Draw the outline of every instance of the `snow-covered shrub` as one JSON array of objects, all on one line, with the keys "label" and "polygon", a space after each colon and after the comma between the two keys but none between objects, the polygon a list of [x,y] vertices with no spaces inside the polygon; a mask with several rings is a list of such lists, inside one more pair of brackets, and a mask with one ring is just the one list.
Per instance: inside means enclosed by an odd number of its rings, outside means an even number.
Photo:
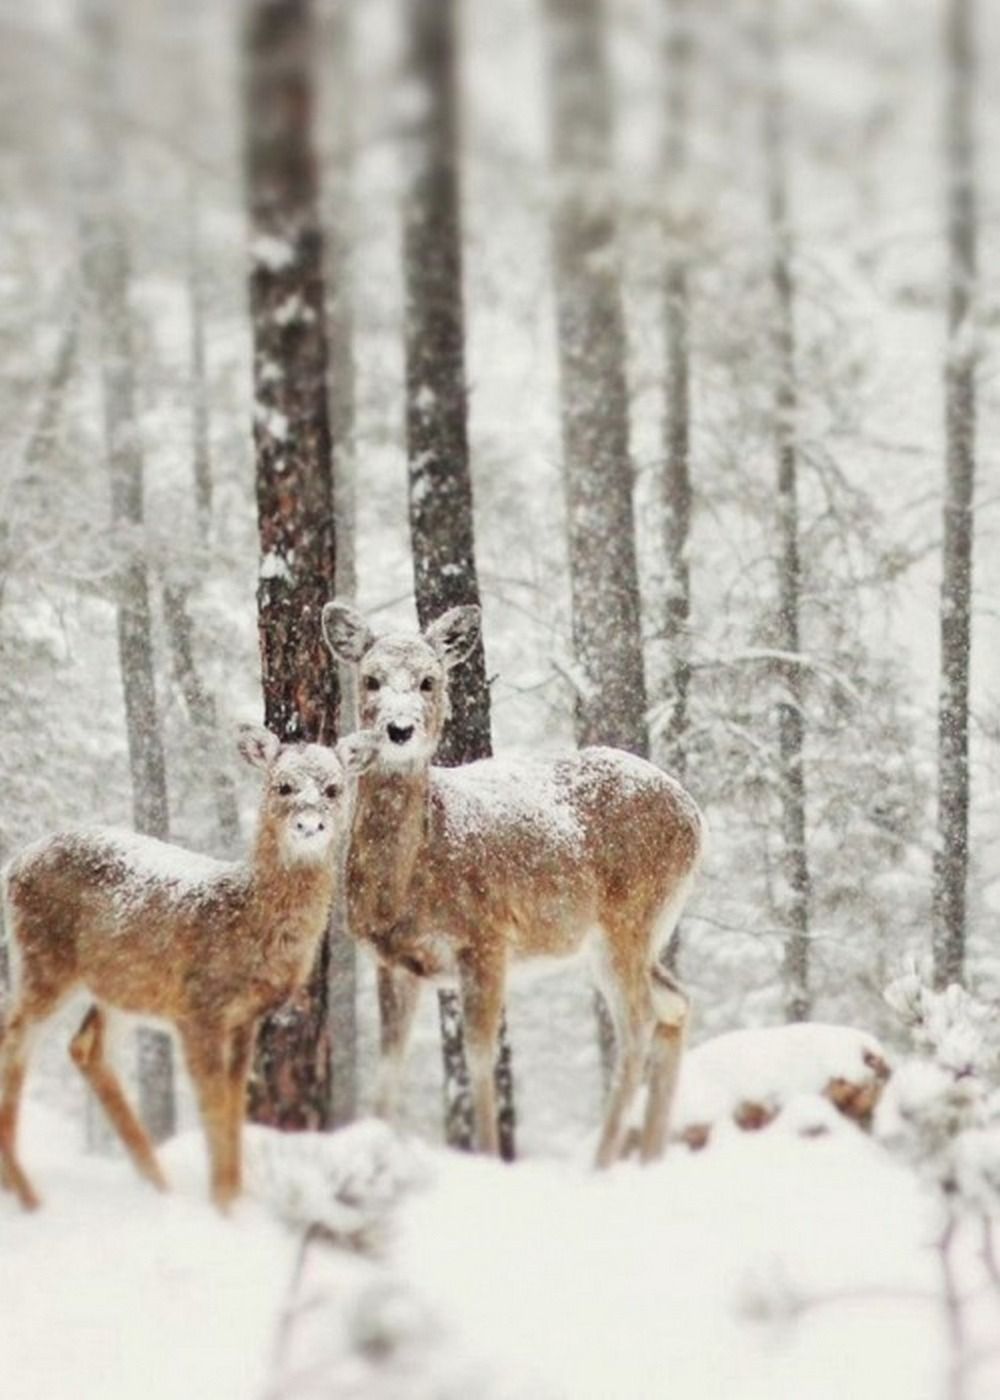
[{"label": "snow-covered shrub", "polygon": [[876,1135],[891,1150],[910,1162],[926,1180],[943,1192],[953,1209],[990,1214],[1000,1211],[1000,1092],[996,1086],[1000,1047],[991,1009],[957,984],[936,992],[930,984],[928,967],[914,962],[885,990],[885,1000],[909,1032],[914,1053],[897,1068],[876,1115]]},{"label": "snow-covered shrub", "polygon": [[885,989],[884,1000],[909,1034],[916,1049],[931,1055],[936,1062],[956,1075],[979,1073],[989,1076],[995,1071],[1000,1057],[1000,1043],[991,1009],[956,983],[938,993],[930,986],[930,966],[911,960],[903,974]]},{"label": "snow-covered shrub", "polygon": [[248,1130],[246,1148],[248,1190],[290,1225],[318,1231],[336,1243],[368,1252],[375,1250],[389,1213],[403,1193],[424,1183],[429,1171],[427,1154],[380,1121],[365,1120],[333,1133],[288,1134],[260,1128]]}]

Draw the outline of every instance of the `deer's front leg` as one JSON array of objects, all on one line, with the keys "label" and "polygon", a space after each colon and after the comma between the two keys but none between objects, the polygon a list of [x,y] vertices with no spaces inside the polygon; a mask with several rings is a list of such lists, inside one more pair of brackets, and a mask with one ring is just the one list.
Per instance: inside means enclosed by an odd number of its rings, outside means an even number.
[{"label": "deer's front leg", "polygon": [[458,963],[466,1055],[470,1076],[477,1149],[482,1152],[499,1156],[499,1141],[494,1084],[494,1072],[498,1034],[502,1015],[505,970],[503,960],[475,946],[459,956]]},{"label": "deer's front leg", "polygon": [[223,1027],[189,1023],[179,1027],[189,1070],[196,1094],[208,1148],[212,1200],[223,1210],[227,1210],[237,1192],[232,1154],[233,1140],[230,1129],[232,1097],[228,1064],[229,1052],[228,1035]]},{"label": "deer's front leg", "polygon": [[242,1192],[242,1147],[247,1085],[250,1073],[257,1028],[256,1020],[233,1028],[229,1036],[227,1070],[229,1099],[226,1121],[226,1153],[230,1171],[229,1186],[234,1197]]},{"label": "deer's front leg", "polygon": [[377,984],[380,1019],[380,1059],[377,1074],[375,1097],[375,1114],[390,1121],[395,1115],[398,1104],[405,1053],[420,992],[420,981],[418,977],[401,967],[380,962],[377,971]]}]

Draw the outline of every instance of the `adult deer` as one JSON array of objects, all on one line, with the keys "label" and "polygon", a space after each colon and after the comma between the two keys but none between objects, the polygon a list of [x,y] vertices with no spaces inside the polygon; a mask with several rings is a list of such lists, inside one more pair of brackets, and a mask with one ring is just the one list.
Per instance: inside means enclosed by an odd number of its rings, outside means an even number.
[{"label": "adult deer", "polygon": [[240,754],[266,773],[254,848],[245,860],[224,863],[145,836],[105,829],[84,829],[56,834],[25,849],[4,870],[5,921],[16,968],[15,994],[0,1047],[0,1171],[28,1209],[40,1202],[18,1159],[16,1139],[19,1104],[31,1047],[39,1029],[72,992],[83,986],[94,1000],[71,1044],[70,1054],[94,1091],[140,1173],[162,1190],[167,1185],[149,1139],[130,1107],[105,1052],[109,1009],[168,1020],[178,1031],[197,1096],[210,1154],[212,1199],[224,1209],[241,1189],[241,1131],[246,1087],[258,1019],[299,991],[309,975],[330,912],[336,876],[335,845],[347,828],[348,778],[375,759],[373,737],[361,731],[331,749],[315,745],[284,745],[263,727],[243,725],[239,737]]},{"label": "adult deer", "polygon": [[377,736],[377,760],[359,781],[346,866],[348,922],[352,935],[372,945],[380,960],[381,1059],[377,1111],[390,1113],[397,1099],[402,1060],[421,980],[456,980],[461,994],[478,1144],[482,1150],[498,1150],[492,1071],[508,967],[532,959],[590,953],[593,973],[611,1011],[618,1043],[615,1076],[597,1151],[597,1165],[611,1164],[620,1154],[629,1106],[649,1065],[649,1096],[639,1145],[645,1161],[663,1151],[683,1044],[688,1000],[659,959],[682,909],[702,850],[703,825],[699,810],[680,785],[661,770],[625,752],[596,747],[553,761],[484,760],[452,770],[430,765],[449,711],[447,674],[467,657],[479,634],[480,609],[470,606],[448,610],[421,634],[391,633],[376,636],[352,605],[335,599],[323,609],[323,633],[334,656],[358,667],[361,723]]}]

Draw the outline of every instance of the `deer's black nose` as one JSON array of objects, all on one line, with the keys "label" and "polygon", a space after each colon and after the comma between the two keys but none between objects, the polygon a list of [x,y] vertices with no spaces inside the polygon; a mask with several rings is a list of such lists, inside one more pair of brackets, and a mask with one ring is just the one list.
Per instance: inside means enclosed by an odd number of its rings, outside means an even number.
[{"label": "deer's black nose", "polygon": [[414,725],[403,726],[390,723],[387,727],[387,733],[389,738],[392,743],[399,745],[406,743],[412,736],[414,732]]}]

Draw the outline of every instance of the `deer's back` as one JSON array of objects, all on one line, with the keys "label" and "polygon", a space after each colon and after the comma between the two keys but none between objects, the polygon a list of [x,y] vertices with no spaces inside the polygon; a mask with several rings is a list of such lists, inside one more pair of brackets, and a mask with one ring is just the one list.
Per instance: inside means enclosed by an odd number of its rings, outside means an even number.
[{"label": "deer's back", "polygon": [[490,759],[453,770],[433,769],[427,908],[446,908],[450,921],[466,925],[471,937],[483,918],[506,929],[514,957],[546,951],[558,956],[572,949],[587,930],[614,918],[641,924],[653,918],[678,882],[697,863],[703,823],[695,803],[675,780],[653,765],[619,750],[595,748],[552,760]]},{"label": "deer's back", "polygon": [[25,849],[11,861],[5,873],[14,936],[38,976],[48,973],[62,981],[83,980],[95,995],[123,1008],[154,1014],[175,1002],[184,961],[212,961],[209,943],[224,939],[246,901],[246,882],[239,866],[190,853],[154,839],[111,829],[83,829],[58,834]]}]

